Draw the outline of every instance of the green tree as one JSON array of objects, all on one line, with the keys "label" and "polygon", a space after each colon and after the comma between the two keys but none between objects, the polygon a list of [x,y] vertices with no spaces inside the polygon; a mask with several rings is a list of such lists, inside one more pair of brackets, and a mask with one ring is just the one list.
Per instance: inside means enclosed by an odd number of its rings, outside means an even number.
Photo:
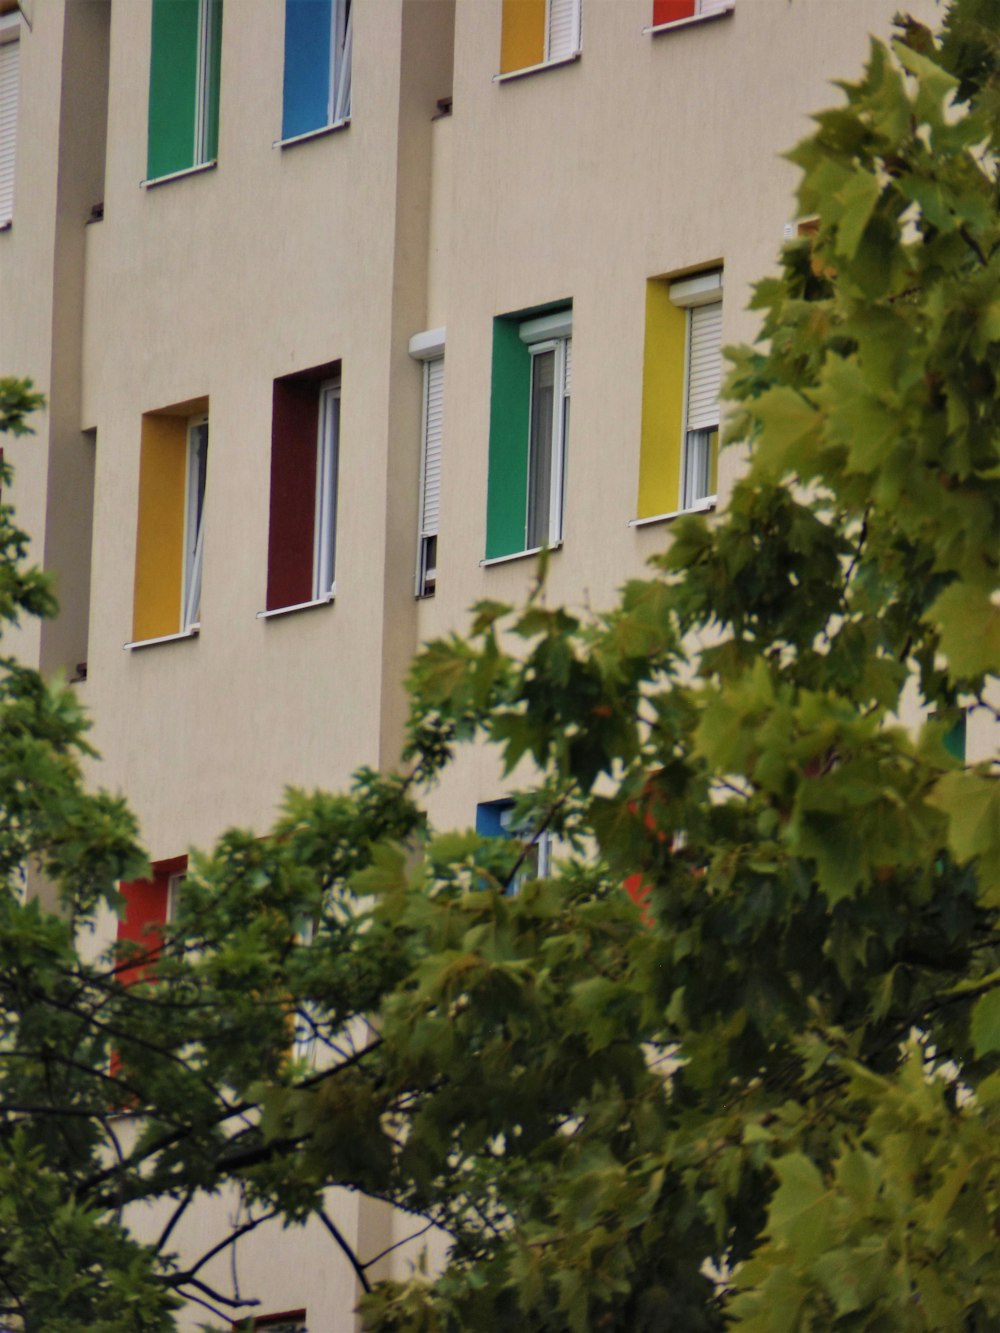
[{"label": "green tree", "polygon": [[[370,1330],[591,1330],[994,1329],[1000,1322],[1000,1273],[993,1257],[1000,1214],[1000,788],[996,764],[956,760],[948,742],[967,711],[998,723],[1000,470],[1000,0],[955,0],[940,34],[905,20],[891,48],[874,41],[866,70],[791,157],[801,168],[800,204],[817,229],[784,250],[780,275],[757,286],[761,341],[732,352],[730,438],[749,443],[749,463],[722,516],[678,520],[668,550],[608,613],[586,620],[543,604],[478,606],[469,634],[431,644],[414,664],[408,776],[361,775],[349,795],[291,793],[270,838],[234,830],[193,864],[177,914],[141,983],[121,986],[122,955],[85,962],[76,941],[138,857],[127,812],[81,790],[76,765],[85,726],[69,696],[9,662],[0,704],[4,879],[0,925],[0,1288],[29,1331],[168,1329],[177,1297],[240,1308],[170,1253],[174,1223],[200,1194],[230,1183],[243,1193],[247,1230],[270,1216],[323,1219],[367,1288],[373,1257],[355,1254],[324,1211],[324,1189],[337,1184],[382,1198],[450,1237],[449,1263],[438,1277],[375,1285],[362,1302]],[[527,826],[557,833],[567,854],[549,878],[522,883],[529,846],[428,829],[419,798],[460,744],[497,745],[509,770],[528,757],[540,777],[519,803]],[[17,566],[23,543],[2,515],[4,612],[48,610],[44,581]],[[161,1237],[142,1246],[120,1224],[131,1203],[167,1196],[177,1203]],[[21,900],[18,876],[32,859],[61,890],[61,916]],[[292,1030],[321,1052],[312,1064],[289,1055]]]}]

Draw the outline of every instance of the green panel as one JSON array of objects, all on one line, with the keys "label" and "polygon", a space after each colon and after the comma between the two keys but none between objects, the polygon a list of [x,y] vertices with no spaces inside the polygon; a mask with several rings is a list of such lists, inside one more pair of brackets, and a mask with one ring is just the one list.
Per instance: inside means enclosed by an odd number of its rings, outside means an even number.
[{"label": "green panel", "polygon": [[196,98],[199,0],[153,0],[152,37],[149,96],[147,179],[153,179],[186,169],[195,164],[195,104]]},{"label": "green panel", "polygon": [[209,70],[208,105],[208,127],[206,161],[212,161],[218,156],[219,97],[222,41],[222,0],[209,0],[210,10],[211,46]]},{"label": "green panel", "polygon": [[486,559],[514,554],[526,549],[527,471],[529,444],[530,355],[517,334],[523,317],[494,319],[494,327],[488,485]]}]

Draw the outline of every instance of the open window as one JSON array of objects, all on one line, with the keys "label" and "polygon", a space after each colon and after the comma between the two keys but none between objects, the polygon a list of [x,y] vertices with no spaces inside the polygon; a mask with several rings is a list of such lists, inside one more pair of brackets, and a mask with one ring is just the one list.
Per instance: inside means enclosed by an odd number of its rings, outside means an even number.
[{"label": "open window", "polygon": [[11,223],[13,215],[19,88],[20,34],[20,15],[16,12],[0,14],[0,229]]},{"label": "open window", "polygon": [[488,491],[486,562],[560,545],[563,534],[563,513],[572,374],[572,307],[567,305],[527,319],[515,315],[494,320],[494,341]]},{"label": "open window", "polygon": [[262,616],[328,603],[335,596],[337,506],[340,443],[341,363],[334,362],[273,381],[273,398],[270,503],[266,610]]},{"label": "open window", "polygon": [[344,123],[351,115],[351,77],[353,28],[351,0],[285,0],[285,28],[282,141],[287,141]]},{"label": "open window", "polygon": [[711,507],[716,501],[720,412],[722,307],[722,271],[715,270],[679,280],[655,279],[647,283],[642,424],[637,524],[667,518],[679,512]]},{"label": "open window", "polygon": [[511,74],[574,58],[580,51],[581,0],[503,0],[502,16],[500,76]]},{"label": "open window", "polygon": [[222,18],[222,0],[153,0],[148,126],[147,180],[152,181],[213,162],[217,157]]},{"label": "open window", "polygon": [[203,399],[144,415],[142,425],[132,639],[130,647],[196,633],[200,627],[205,533],[205,511],[209,434],[208,402]]}]

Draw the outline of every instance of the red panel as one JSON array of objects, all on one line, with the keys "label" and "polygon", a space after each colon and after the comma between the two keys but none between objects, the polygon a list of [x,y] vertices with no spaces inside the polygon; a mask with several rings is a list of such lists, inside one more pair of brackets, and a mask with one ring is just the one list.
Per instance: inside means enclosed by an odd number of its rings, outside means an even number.
[{"label": "red panel", "polygon": [[684,18],[693,17],[695,13],[695,0],[653,0],[653,25],[656,26],[676,21]]},{"label": "red panel", "polygon": [[313,593],[313,570],[319,385],[313,380],[281,379],[274,382],[273,402],[267,597],[267,609],[271,610],[311,600]]},{"label": "red panel", "polygon": [[[187,856],[181,856],[153,864],[153,879],[120,883],[120,890],[125,900],[125,915],[118,921],[117,939],[141,946],[153,959],[161,944],[160,927],[166,923],[167,917],[169,882],[172,875],[183,872],[187,865]],[[138,962],[118,972],[118,978],[122,984],[128,985],[143,978],[146,969],[145,964]]]}]

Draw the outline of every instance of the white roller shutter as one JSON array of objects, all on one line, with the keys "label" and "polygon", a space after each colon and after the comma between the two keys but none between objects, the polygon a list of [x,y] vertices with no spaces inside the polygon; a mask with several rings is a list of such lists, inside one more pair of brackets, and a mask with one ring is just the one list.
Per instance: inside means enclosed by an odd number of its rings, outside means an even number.
[{"label": "white roller shutter", "polygon": [[721,350],[722,302],[716,302],[690,309],[688,381],[686,427],[688,431],[716,428],[719,422],[719,402],[721,383]]},{"label": "white roller shutter", "polygon": [[436,536],[438,531],[438,524],[441,480],[441,457],[443,422],[444,357],[439,357],[425,362],[425,411],[420,525],[421,537]]},{"label": "white roller shutter", "polygon": [[10,220],[13,212],[14,177],[19,77],[19,43],[16,38],[0,44],[0,225]]},{"label": "white roller shutter", "polygon": [[547,44],[546,59],[550,61],[567,57],[576,53],[579,48],[578,21],[579,13],[579,0],[548,0],[547,21]]},{"label": "white roller shutter", "polygon": [[571,396],[572,382],[572,338],[567,338],[564,344],[564,396]]}]

